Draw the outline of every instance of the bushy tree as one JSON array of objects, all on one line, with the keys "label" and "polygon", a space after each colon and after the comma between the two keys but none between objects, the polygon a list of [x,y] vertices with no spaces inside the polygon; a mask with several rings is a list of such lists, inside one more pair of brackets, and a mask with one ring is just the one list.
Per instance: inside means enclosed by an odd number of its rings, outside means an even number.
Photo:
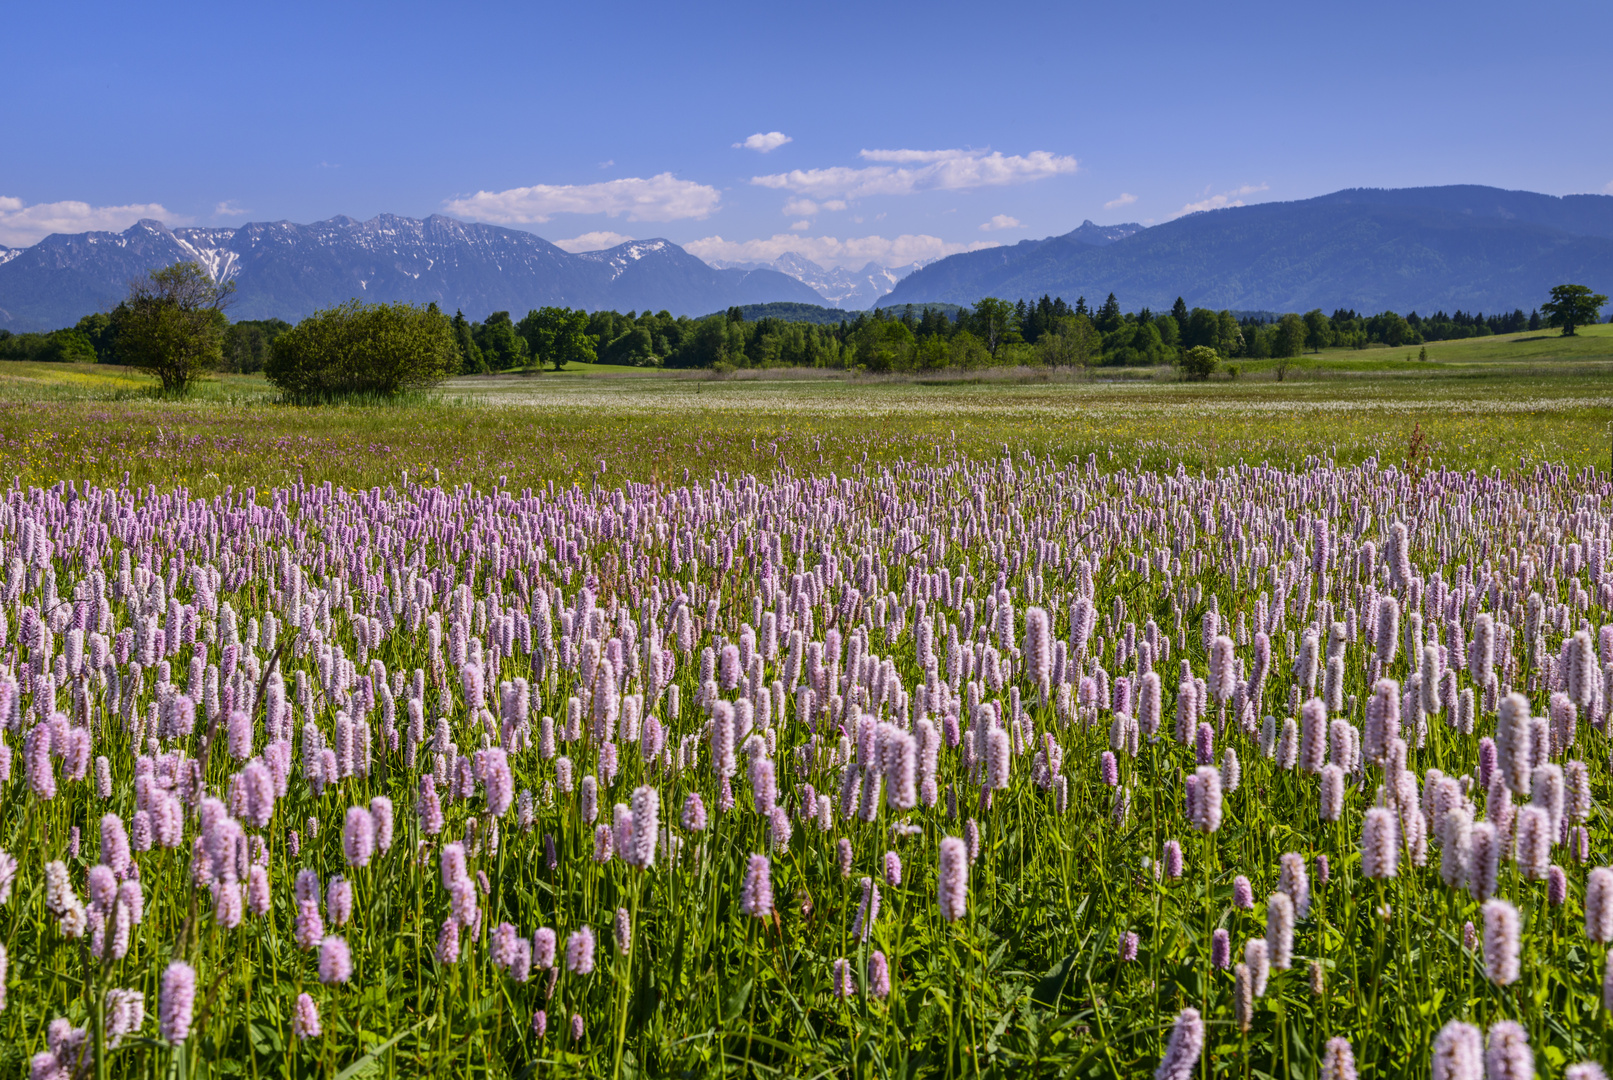
[{"label": "bushy tree", "polygon": [[508,311],[493,312],[477,329],[476,341],[485,363],[495,371],[508,370],[527,366],[530,355],[528,343],[517,332]]},{"label": "bushy tree", "polygon": [[1276,357],[1296,357],[1303,353],[1309,330],[1304,318],[1297,314],[1290,313],[1284,315],[1278,322],[1272,344],[1272,355]]},{"label": "bushy tree", "polygon": [[1020,342],[1018,314],[1014,305],[1002,299],[987,297],[977,302],[967,321],[968,327],[985,345],[995,358],[1002,344]]},{"label": "bushy tree", "polygon": [[451,322],[460,362],[459,372],[463,374],[473,374],[483,372],[486,368],[481,351],[475,340],[472,324],[466,320],[461,311],[457,311]]},{"label": "bushy tree", "polygon": [[101,363],[115,363],[118,358],[117,354],[116,337],[112,316],[108,313],[98,312],[82,317],[74,328],[87,338],[96,354],[97,361]]},{"label": "bushy tree", "polygon": [[1551,288],[1551,300],[1541,305],[1540,310],[1548,315],[1547,325],[1561,328],[1562,336],[1574,336],[1578,326],[1596,324],[1600,308],[1608,302],[1608,296],[1592,293],[1589,287],[1573,284],[1564,284]]},{"label": "bushy tree", "polygon": [[[1062,318],[1054,330],[1041,335],[1035,345],[1038,362],[1054,367],[1072,367],[1089,365],[1098,355],[1102,347],[1101,339],[1085,314]],[[1175,320],[1169,316],[1162,316],[1158,323],[1168,320],[1171,327],[1175,327]]]},{"label": "bushy tree", "polygon": [[436,384],[456,370],[460,360],[450,319],[433,304],[423,308],[401,303],[367,305],[357,300],[314,314],[275,340],[266,370],[269,381],[295,400],[311,400],[356,393],[391,395]]},{"label": "bushy tree", "polygon": [[45,346],[39,358],[48,362],[75,363],[95,363],[97,359],[96,353],[88,336],[76,329],[61,329],[53,332],[47,336]]},{"label": "bushy tree", "polygon": [[1208,379],[1220,364],[1220,358],[1216,351],[1208,346],[1198,345],[1186,350],[1181,361],[1181,366],[1185,375],[1190,378],[1200,380]]},{"label": "bushy tree", "polygon": [[186,393],[204,373],[216,367],[222,358],[222,347],[228,324],[223,312],[233,292],[233,283],[216,283],[197,262],[182,262],[149,273],[148,277],[131,282],[127,299],[114,311],[112,318],[119,356],[125,363],[158,377],[165,394]]},{"label": "bushy tree", "polygon": [[548,362],[556,372],[573,362],[594,362],[597,358],[594,340],[586,334],[590,318],[585,311],[552,306],[530,311],[514,328],[526,342],[532,363],[538,367]]}]

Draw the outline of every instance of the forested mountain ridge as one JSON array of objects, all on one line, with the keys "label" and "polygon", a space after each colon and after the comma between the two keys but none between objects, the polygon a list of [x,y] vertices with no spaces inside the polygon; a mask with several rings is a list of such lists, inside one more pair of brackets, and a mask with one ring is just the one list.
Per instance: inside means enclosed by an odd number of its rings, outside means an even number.
[{"label": "forested mountain ridge", "polygon": [[1579,281],[1602,293],[1613,292],[1613,196],[1579,195],[1560,197],[1468,185],[1409,189],[1351,189],[1299,202],[1276,202],[1192,214],[1095,247],[1072,234],[951,256],[907,276],[880,306],[939,301],[968,304],[982,296],[1033,298],[1046,294],[1098,297],[1114,292],[1128,304],[1164,309],[1179,295],[1200,307],[1289,311],[1345,307],[1363,310],[1507,309],[1534,304],[1556,284]]}]

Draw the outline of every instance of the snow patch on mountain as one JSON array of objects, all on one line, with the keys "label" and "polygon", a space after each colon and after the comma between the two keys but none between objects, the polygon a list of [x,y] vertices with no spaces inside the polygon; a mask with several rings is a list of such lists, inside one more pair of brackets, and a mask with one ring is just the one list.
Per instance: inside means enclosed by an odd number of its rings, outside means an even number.
[{"label": "snow patch on mountain", "polygon": [[885,267],[871,261],[858,270],[845,267],[825,268],[795,252],[787,252],[771,262],[744,262],[712,261],[713,267],[751,270],[762,269],[774,270],[794,278],[818,293],[829,306],[850,310],[867,310],[892,291],[900,280],[934,260],[926,260],[895,267]]}]

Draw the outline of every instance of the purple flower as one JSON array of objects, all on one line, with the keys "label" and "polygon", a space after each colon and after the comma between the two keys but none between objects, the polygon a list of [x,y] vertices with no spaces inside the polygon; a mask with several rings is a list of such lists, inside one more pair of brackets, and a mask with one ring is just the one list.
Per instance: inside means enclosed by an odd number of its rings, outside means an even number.
[{"label": "purple flower", "polygon": [[1345,1037],[1335,1037],[1328,1040],[1323,1051],[1321,1067],[1321,1080],[1356,1080],[1357,1072],[1352,1047]]},{"label": "purple flower", "polygon": [[691,792],[685,800],[682,816],[682,823],[685,830],[691,832],[703,832],[707,826],[707,816],[706,809],[702,800],[698,793]]},{"label": "purple flower", "polygon": [[1278,889],[1288,895],[1293,904],[1297,918],[1302,921],[1308,917],[1310,906],[1310,885],[1304,858],[1299,854],[1290,852],[1280,856],[1281,870]]},{"label": "purple flower", "polygon": [[1553,864],[1548,867],[1547,878],[1547,896],[1548,902],[1552,907],[1561,906],[1566,902],[1568,885],[1565,871],[1559,866]]},{"label": "purple flower", "polygon": [[534,933],[532,947],[533,963],[541,969],[548,969],[553,967],[556,959],[557,943],[557,936],[553,929],[546,927],[541,927]]},{"label": "purple flower", "polygon": [[265,867],[255,864],[248,869],[247,890],[247,909],[255,916],[262,916],[268,913],[272,905],[269,878]]},{"label": "purple flower", "polygon": [[1118,949],[1119,960],[1124,963],[1134,962],[1137,958],[1139,947],[1139,935],[1133,931],[1127,931],[1121,934]]},{"label": "purple flower", "polygon": [[833,962],[833,990],[836,997],[843,999],[855,996],[857,992],[856,986],[849,961],[842,957]]},{"label": "purple flower", "polygon": [[293,1021],[293,1032],[300,1041],[319,1037],[322,1032],[317,1005],[308,993],[300,993],[296,1000]]},{"label": "purple flower", "polygon": [[1598,867],[1592,869],[1587,877],[1585,897],[1585,930],[1587,938],[1592,941],[1605,944],[1613,941],[1613,869]]},{"label": "purple flower", "polygon": [[319,978],[324,984],[344,983],[348,982],[352,974],[351,954],[347,944],[343,938],[333,935],[325,937],[320,945],[319,960]]},{"label": "purple flower", "polygon": [[1361,843],[1362,857],[1362,872],[1366,877],[1380,880],[1395,877],[1397,873],[1400,848],[1398,824],[1394,812],[1385,808],[1375,807],[1367,810],[1364,818]]},{"label": "purple flower", "polygon": [[647,869],[653,865],[659,831],[659,793],[654,787],[645,785],[635,789],[632,796],[631,805],[633,828],[630,860],[634,866]]},{"label": "purple flower", "polygon": [[162,977],[159,996],[159,1028],[161,1036],[167,1042],[177,1045],[185,1042],[189,1035],[195,999],[196,977],[194,969],[187,963],[175,960],[168,965]]},{"label": "purple flower", "polygon": [[1242,910],[1253,910],[1254,904],[1254,897],[1252,887],[1248,878],[1243,875],[1236,875],[1233,884],[1233,907]]},{"label": "purple flower", "polygon": [[1181,878],[1183,871],[1183,853],[1179,842],[1173,839],[1165,842],[1163,858],[1164,875],[1169,880],[1175,880]]},{"label": "purple flower", "polygon": [[346,813],[343,836],[343,849],[346,860],[350,866],[361,867],[368,865],[375,849],[375,821],[365,807],[350,807]]},{"label": "purple flower", "polygon": [[295,930],[296,939],[301,948],[310,949],[318,946],[324,935],[324,925],[320,914],[317,900],[308,899],[298,901],[298,913]]},{"label": "purple flower", "polygon": [[1205,1034],[1204,1024],[1197,1009],[1189,1007],[1178,1015],[1169,1038],[1165,1052],[1154,1074],[1155,1080],[1190,1080],[1204,1046]]},{"label": "purple flower", "polygon": [[1490,899],[1483,904],[1483,954],[1486,976],[1499,987],[1517,981],[1520,971],[1520,918],[1517,909],[1507,901],[1500,899]]},{"label": "purple flower", "polygon": [[495,818],[502,817],[507,813],[514,801],[514,783],[506,752],[502,748],[492,747],[482,752],[482,777],[485,806],[488,814]]},{"label": "purple flower", "polygon": [[744,914],[755,917],[764,918],[772,914],[773,904],[770,863],[766,855],[752,854],[749,858],[741,885],[740,907]]},{"label": "purple flower", "polygon": [[1486,1077],[1496,1080],[1532,1080],[1534,1073],[1533,1053],[1529,1043],[1527,1031],[1515,1021],[1502,1020],[1493,1024],[1489,1029],[1484,1059],[1484,1069]]},{"label": "purple flower", "polygon": [[394,810],[392,801],[382,794],[372,797],[370,804],[370,812],[373,822],[376,845],[380,853],[386,853],[392,845],[394,837]]},{"label": "purple flower", "polygon": [[1286,893],[1278,892],[1268,897],[1266,933],[1266,943],[1271,964],[1276,970],[1286,970],[1292,966],[1292,947],[1295,917],[1294,906],[1291,899]]},{"label": "purple flower", "polygon": [[326,892],[326,917],[333,926],[343,926],[351,919],[353,907],[353,893],[351,883],[339,875],[334,875],[329,881]]},{"label": "purple flower", "polygon": [[938,853],[938,899],[941,916],[945,921],[952,922],[962,918],[966,913],[968,889],[968,851],[963,841],[955,837],[946,837],[940,843]]},{"label": "purple flower", "polygon": [[448,918],[442,925],[439,932],[435,955],[438,962],[445,965],[457,963],[460,956],[460,924],[452,918]]},{"label": "purple flower", "polygon": [[570,973],[578,975],[589,975],[594,969],[595,942],[591,928],[584,926],[568,935],[566,950],[566,967]]},{"label": "purple flower", "polygon": [[122,818],[114,813],[108,813],[101,819],[100,836],[100,849],[101,861],[115,873],[120,874],[126,872],[130,864],[130,856],[129,843]]},{"label": "purple flower", "polygon": [[1483,1080],[1484,1068],[1482,1036],[1478,1028],[1470,1024],[1454,1020],[1447,1023],[1436,1036],[1431,1053],[1431,1080]]},{"label": "purple flower", "polygon": [[888,998],[891,988],[891,978],[887,959],[883,951],[875,950],[869,955],[868,970],[868,988],[871,995],[880,999]]},{"label": "purple flower", "polygon": [[1227,970],[1231,964],[1231,951],[1230,934],[1226,928],[1215,928],[1212,937],[1211,963],[1217,970]]}]

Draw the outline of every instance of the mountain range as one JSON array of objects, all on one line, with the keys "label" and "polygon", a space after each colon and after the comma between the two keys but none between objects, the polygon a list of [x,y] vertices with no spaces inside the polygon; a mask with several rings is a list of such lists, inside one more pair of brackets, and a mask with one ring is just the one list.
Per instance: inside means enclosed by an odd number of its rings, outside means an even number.
[{"label": "mountain range", "polygon": [[1302,201],[1268,203],[1191,214],[1150,228],[1084,225],[1070,234],[950,256],[908,275],[879,305],[933,302],[973,303],[984,295],[1012,299],[1059,295],[1070,301],[1084,295],[1093,307],[1113,292],[1126,310],[1168,308],[1179,295],[1191,306],[1225,309],[1398,311],[1530,309],[1548,298],[1550,287],[1571,281],[1613,295],[1613,195],[1554,196],[1477,186],[1449,186],[1402,189],[1352,189]]},{"label": "mountain range", "polygon": [[306,226],[287,222],[250,224],[237,228],[171,228],[145,219],[121,233],[54,234],[24,249],[0,249],[0,328],[16,331],[53,329],[118,304],[130,280],[179,260],[197,260],[216,278],[237,284],[230,314],[233,319],[283,318],[292,321],[352,298],[437,304],[445,311],[463,310],[474,320],[503,309],[519,318],[529,309],[547,305],[620,310],[668,310],[675,314],[699,315],[733,306],[774,301],[823,302],[817,291],[774,269],[717,269],[664,239],[631,241],[605,250],[572,254],[528,232],[434,216],[422,220],[384,214],[363,222],[340,216]]},{"label": "mountain range", "polygon": [[123,231],[52,235],[28,248],[0,248],[0,330],[49,330],[116,305],[133,279],[179,260],[194,260],[237,287],[231,318],[297,318],[352,298],[429,303],[479,320],[500,309],[517,316],[543,305],[697,315],[754,304],[788,302],[848,309],[932,302],[971,305],[981,298],[1085,297],[1094,308],[1111,291],[1127,310],[1168,308],[1179,295],[1192,306],[1240,310],[1483,311],[1536,307],[1555,285],[1571,281],[1613,295],[1613,195],[1554,196],[1474,186],[1351,190],[1300,201],[1267,203],[1191,214],[1159,225],[1085,223],[1064,235],[960,254],[927,264],[827,269],[794,252],[767,263],[708,264],[665,239],[634,240],[602,251],[571,253],[529,232],[432,216],[422,220],[386,214],[361,222],[342,216],[311,224],[255,223],[236,228],[174,228],[146,219]]}]

